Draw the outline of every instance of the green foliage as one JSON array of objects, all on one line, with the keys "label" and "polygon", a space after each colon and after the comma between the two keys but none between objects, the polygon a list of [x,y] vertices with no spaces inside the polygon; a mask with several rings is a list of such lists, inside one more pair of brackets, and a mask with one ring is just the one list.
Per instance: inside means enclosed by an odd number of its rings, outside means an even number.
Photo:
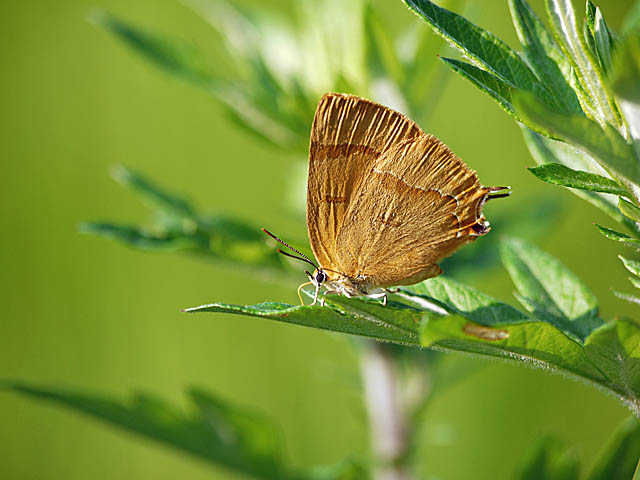
[{"label": "green foliage", "polygon": [[616,182],[604,176],[582,171],[571,169],[559,163],[546,163],[529,169],[536,177],[548,183],[589,191],[607,193],[622,196],[628,196],[629,194],[625,189]]},{"label": "green foliage", "polygon": [[351,462],[329,467],[319,467],[307,473],[285,466],[278,429],[267,419],[262,416],[238,407],[198,389],[189,389],[188,396],[192,407],[190,412],[184,412],[164,401],[148,394],[135,394],[130,401],[115,400],[107,397],[69,390],[42,387],[21,383],[3,383],[0,388],[52,403],[86,415],[174,449],[187,453],[210,464],[258,479],[271,480],[345,480],[369,478],[367,472],[358,464]]},{"label": "green foliage", "polygon": [[[404,0],[408,7],[421,17],[432,29],[472,63],[446,58],[444,63],[489,95],[508,113],[521,124],[527,146],[539,166],[529,170],[538,178],[549,183],[570,188],[572,192],[599,208],[630,231],[633,236],[598,227],[608,238],[631,245],[640,237],[640,80],[639,2],[625,21],[624,34],[621,38],[609,28],[601,10],[589,0],[586,4],[586,20],[581,30],[570,0],[545,0],[550,26],[550,32],[524,0],[509,0],[513,23],[522,48],[520,55],[492,34],[454,13],[437,6],[428,0]],[[617,295],[640,304],[640,299],[624,294]]]},{"label": "green foliage", "polygon": [[138,194],[154,212],[153,219],[149,226],[133,226],[102,222],[86,223],[79,226],[81,232],[113,239],[140,250],[162,252],[178,252],[201,256],[223,262],[230,262],[248,267],[258,268],[271,273],[283,272],[285,267],[282,256],[278,255],[273,248],[266,243],[266,238],[258,227],[220,214],[208,215],[201,214],[186,200],[176,195],[163,190],[144,177],[120,166],[114,169],[113,176],[120,184]]},{"label": "green foliage", "polygon": [[640,415],[640,371],[637,367],[640,360],[640,328],[633,322],[621,319],[606,322],[599,317],[597,300],[578,278],[551,256],[529,243],[518,239],[505,239],[501,247],[502,259],[517,288],[516,297],[528,312],[523,312],[460,283],[444,277],[438,277],[410,287],[402,287],[397,294],[391,294],[387,307],[378,302],[361,298],[347,298],[330,295],[324,296],[325,306],[316,305],[296,306],[272,303],[249,306],[214,304],[187,309],[186,312],[223,312],[262,317],[403,344],[442,348],[524,362],[547,369],[562,371],[591,382],[613,393]]},{"label": "green foliage", "polygon": [[634,472],[638,463],[640,448],[640,425],[635,417],[628,417],[616,430],[600,453],[597,457],[589,474],[586,480],[626,480],[630,479],[637,480]]},{"label": "green foliage", "polygon": [[540,479],[551,480],[578,480],[579,467],[577,459],[571,450],[567,449],[565,445],[556,438],[552,437],[550,438],[541,438],[533,447],[525,458],[518,476],[518,480],[536,480]]},{"label": "green foliage", "polygon": [[[601,11],[588,0],[586,24],[580,30],[570,0],[547,0],[550,32],[524,0],[508,1],[522,53],[460,16],[427,0],[404,0],[407,5],[469,62],[442,56],[443,63],[488,94],[512,117],[523,124],[524,139],[539,165],[529,170],[543,181],[569,188],[630,230],[632,235],[597,226],[606,237],[640,249],[640,176],[638,147],[632,135],[640,129],[640,118],[628,104],[638,103],[639,55],[637,36],[629,33],[620,41],[607,25]],[[341,90],[374,98],[421,121],[430,111],[427,94],[434,98],[443,84],[430,60],[442,48],[419,23],[394,39],[383,18],[369,2],[304,2],[295,26],[222,0],[188,0],[188,4],[219,33],[227,53],[225,68],[214,67],[199,50],[183,42],[139,27],[105,13],[96,13],[92,20],[163,71],[201,88],[227,109],[230,118],[251,134],[300,158],[305,154],[316,99],[328,90]],[[473,257],[474,271],[501,258],[517,289],[515,296],[523,308],[516,308],[452,279],[440,277],[396,291],[386,306],[369,299],[324,295],[325,305],[293,306],[275,301],[245,306],[213,303],[184,310],[188,312],[232,313],[349,334],[395,344],[458,351],[524,363],[581,379],[613,394],[640,417],[640,326],[628,318],[601,319],[597,298],[570,270],[528,241],[506,237],[501,243],[479,242],[447,261],[454,273]],[[369,471],[356,461],[302,471],[283,461],[278,434],[269,421],[198,390],[188,393],[193,409],[187,413],[146,394],[125,402],[77,392],[12,383],[3,386],[17,393],[64,406],[240,474],[262,479],[368,479]],[[218,214],[204,215],[183,198],[160,188],[144,177],[121,167],[113,174],[119,182],[139,195],[155,212],[148,227],[105,222],[82,224],[80,231],[114,239],[141,250],[181,252],[257,271],[284,273],[286,264],[256,226]],[[631,418],[620,429],[597,460],[589,478],[630,478],[640,447],[637,421]],[[524,462],[518,478],[574,479],[578,477],[576,458],[554,439],[539,444]],[[511,231],[546,229],[553,209],[537,203],[539,210],[509,220]],[[635,287],[640,286],[640,262],[621,257]],[[411,411],[410,418],[419,422],[427,400]],[[636,31],[638,14],[627,22],[627,33]],[[620,296],[640,304],[639,297],[615,292]],[[310,31],[318,42],[304,41]]]}]

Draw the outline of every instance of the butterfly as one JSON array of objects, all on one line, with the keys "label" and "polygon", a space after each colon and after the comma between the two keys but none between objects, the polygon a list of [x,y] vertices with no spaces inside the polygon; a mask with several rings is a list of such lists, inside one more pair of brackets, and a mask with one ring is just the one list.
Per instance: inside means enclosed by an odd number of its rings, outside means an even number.
[{"label": "butterfly", "polygon": [[280,253],[306,262],[314,267],[313,273],[305,271],[310,280],[297,289],[302,304],[301,289],[309,284],[315,286],[314,305],[317,301],[321,286],[325,288],[325,294],[382,298],[385,305],[389,287],[414,284],[443,273],[437,263],[462,246],[489,232],[491,227],[481,211],[487,200],[510,195],[509,187],[485,187],[480,184],[476,174],[442,142],[396,111],[366,99],[348,94],[328,93],[319,102],[311,129],[306,217],[309,239],[315,262],[268,231],[262,230],[298,255],[277,249]]}]

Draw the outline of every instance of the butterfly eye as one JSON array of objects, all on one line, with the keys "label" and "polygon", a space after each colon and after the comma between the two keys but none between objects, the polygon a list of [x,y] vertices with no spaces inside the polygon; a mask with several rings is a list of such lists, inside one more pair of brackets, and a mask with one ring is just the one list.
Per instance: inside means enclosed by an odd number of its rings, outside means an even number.
[{"label": "butterfly eye", "polygon": [[315,279],[318,284],[322,284],[326,279],[327,278],[325,273],[321,271],[318,271],[316,274]]}]

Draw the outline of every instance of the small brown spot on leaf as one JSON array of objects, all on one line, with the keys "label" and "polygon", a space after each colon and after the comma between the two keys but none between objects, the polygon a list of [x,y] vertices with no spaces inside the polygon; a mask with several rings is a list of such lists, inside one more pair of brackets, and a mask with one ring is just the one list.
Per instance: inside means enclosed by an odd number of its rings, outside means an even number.
[{"label": "small brown spot on leaf", "polygon": [[504,330],[490,328],[475,324],[471,323],[467,323],[463,328],[464,333],[477,337],[484,340],[493,341],[502,340],[509,337],[508,331]]}]

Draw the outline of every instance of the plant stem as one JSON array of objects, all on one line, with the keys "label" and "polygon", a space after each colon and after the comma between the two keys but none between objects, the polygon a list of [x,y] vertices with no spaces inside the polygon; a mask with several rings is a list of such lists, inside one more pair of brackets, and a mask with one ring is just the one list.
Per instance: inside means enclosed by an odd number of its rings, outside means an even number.
[{"label": "plant stem", "polygon": [[412,479],[407,463],[409,444],[409,428],[404,403],[402,399],[393,358],[382,343],[370,342],[362,356],[360,367],[365,389],[365,399],[368,412],[372,447],[374,458],[374,480],[408,480]]}]

